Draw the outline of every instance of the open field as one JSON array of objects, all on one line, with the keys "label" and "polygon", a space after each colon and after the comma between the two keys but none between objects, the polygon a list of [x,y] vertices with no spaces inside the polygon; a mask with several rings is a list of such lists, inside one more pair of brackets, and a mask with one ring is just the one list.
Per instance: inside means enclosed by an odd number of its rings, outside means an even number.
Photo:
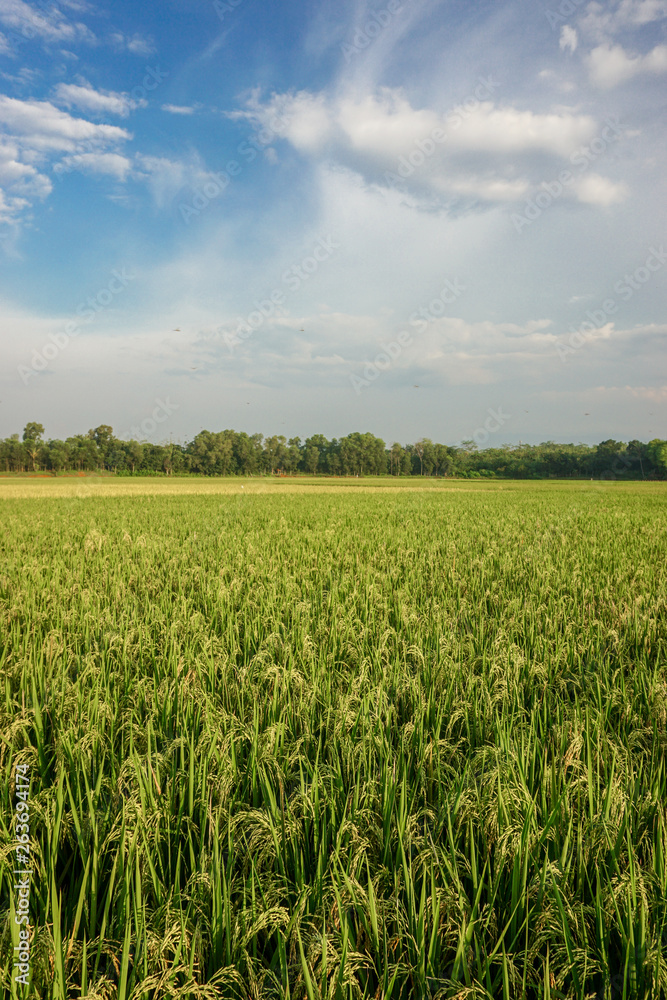
[{"label": "open field", "polygon": [[322,493],[397,491],[505,492],[553,495],[566,492],[573,503],[580,494],[603,495],[625,493],[638,497],[667,498],[667,485],[662,482],[634,482],[589,480],[472,480],[451,478],[370,476],[356,477],[293,476],[277,477],[262,476],[256,477],[158,477],[68,476],[56,477],[44,475],[34,477],[0,476],[0,500],[13,499],[113,497],[166,496],[246,494]]},{"label": "open field", "polygon": [[181,998],[565,998],[667,998],[667,484],[492,481],[268,479],[1,480],[0,622],[2,649],[0,856],[0,990],[19,997],[13,977],[17,765],[27,765],[32,875],[30,893],[32,995],[40,997]]}]

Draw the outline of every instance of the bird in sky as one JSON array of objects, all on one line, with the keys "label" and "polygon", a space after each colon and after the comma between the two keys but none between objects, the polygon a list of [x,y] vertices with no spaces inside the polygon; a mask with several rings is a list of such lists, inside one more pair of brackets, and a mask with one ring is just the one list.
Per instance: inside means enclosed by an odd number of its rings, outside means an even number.
[{"label": "bird in sky", "polygon": [[180,329],[181,328],[176,328],[171,332],[181,332]]}]

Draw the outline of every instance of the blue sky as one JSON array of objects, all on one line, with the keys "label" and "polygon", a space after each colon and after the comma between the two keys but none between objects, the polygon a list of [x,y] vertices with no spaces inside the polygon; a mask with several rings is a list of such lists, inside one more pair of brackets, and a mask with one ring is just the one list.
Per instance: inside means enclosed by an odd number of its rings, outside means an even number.
[{"label": "blue sky", "polygon": [[475,436],[493,410],[500,425],[483,443],[667,438],[665,171],[667,0],[462,3],[443,0],[287,0],[279,5],[243,0],[90,3],[86,0],[0,0],[0,308],[2,316],[2,437],[37,419],[56,438],[109,422],[120,437],[149,419],[160,399],[167,415],[146,438],[188,440],[203,427],[302,435],[370,430],[391,443],[425,436],[452,444]]}]

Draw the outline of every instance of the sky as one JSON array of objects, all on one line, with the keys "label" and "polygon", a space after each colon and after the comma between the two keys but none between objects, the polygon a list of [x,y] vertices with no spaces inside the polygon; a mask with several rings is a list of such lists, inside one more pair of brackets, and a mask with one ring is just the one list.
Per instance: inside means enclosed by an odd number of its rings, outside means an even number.
[{"label": "sky", "polygon": [[20,432],[29,420],[43,423],[47,438],[63,438],[108,423],[119,437],[186,442],[203,428],[301,436],[371,431],[389,444],[427,437],[450,444],[472,439],[480,445],[667,438],[667,253],[666,206],[667,0],[477,0],[282,0],[148,0],[141,4],[127,0],[0,0],[0,437]]}]

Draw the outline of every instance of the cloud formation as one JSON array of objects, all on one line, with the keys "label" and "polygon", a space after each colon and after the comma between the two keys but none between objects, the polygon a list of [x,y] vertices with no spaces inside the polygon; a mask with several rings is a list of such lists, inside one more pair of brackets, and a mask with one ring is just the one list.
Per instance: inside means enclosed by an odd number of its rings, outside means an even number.
[{"label": "cloud formation", "polygon": [[667,45],[657,45],[645,55],[631,55],[620,45],[603,44],[593,49],[587,57],[587,62],[591,81],[595,86],[606,89],[622,84],[640,74],[662,74],[667,72]]},{"label": "cloud formation", "polygon": [[0,129],[3,134],[0,140],[0,190],[2,197],[0,221],[16,225],[36,200],[43,200],[52,192],[53,185],[46,171],[53,164],[57,171],[74,168],[109,173],[123,179],[127,174],[126,161],[116,150],[130,138],[130,133],[120,127],[96,123],[75,117],[46,101],[25,101],[0,95]]},{"label": "cloud formation", "polygon": [[[60,6],[54,3],[48,7],[45,3],[39,11],[21,0],[0,0],[0,23],[18,34],[21,39],[31,40],[37,38],[49,43],[67,44],[84,43],[92,46],[98,42],[96,36],[86,25],[79,21],[73,21],[67,18]],[[77,4],[78,9],[87,9],[87,4]]]},{"label": "cloud formation", "polygon": [[[282,134],[297,152],[316,161],[325,160],[339,164],[361,175],[367,183],[385,187],[403,186],[416,197],[450,206],[458,201],[492,205],[519,201],[540,187],[552,163],[555,170],[598,134],[599,126],[592,116],[569,109],[537,112],[487,99],[498,86],[491,78],[481,80],[469,98],[445,112],[414,107],[401,89],[383,87],[373,94],[332,96],[306,91],[273,95],[265,104],[253,98],[244,114],[258,129],[267,128],[278,117],[288,123]],[[610,203],[611,181],[606,183],[607,197],[593,198],[594,181],[588,180],[577,189],[584,195],[579,200],[589,203]],[[599,191],[605,186],[598,178]]]},{"label": "cloud formation", "polygon": [[146,101],[131,98],[127,93],[96,90],[84,80],[83,84],[71,84],[59,83],[54,90],[54,101],[68,108],[76,108],[99,115],[115,115],[121,117],[126,117],[137,108],[146,105]]}]

